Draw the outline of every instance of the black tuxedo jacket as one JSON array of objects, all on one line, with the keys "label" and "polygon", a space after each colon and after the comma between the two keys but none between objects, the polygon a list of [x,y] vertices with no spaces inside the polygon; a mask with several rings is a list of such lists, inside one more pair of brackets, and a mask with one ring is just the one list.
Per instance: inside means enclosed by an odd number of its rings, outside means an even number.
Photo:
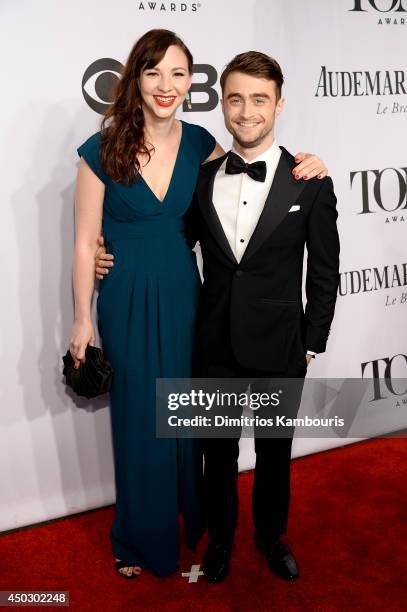
[{"label": "black tuxedo jacket", "polygon": [[[282,147],[282,154],[261,216],[240,263],[234,257],[213,204],[212,199],[215,176],[226,155],[202,166],[193,201],[186,218],[186,233],[191,246],[199,239],[202,251],[204,281],[198,313],[196,337],[196,348],[206,362],[220,363],[232,353],[239,363],[246,368],[280,372],[288,371],[291,364],[304,361],[307,349],[319,353],[324,352],[334,312],[339,280],[339,241],[336,223],[337,213],[332,181],[329,177],[322,180],[296,181],[291,172],[295,165],[293,156]],[[302,301],[302,285],[304,250],[306,244],[308,253],[306,279],[306,304],[304,312]],[[299,210],[289,212],[292,206],[300,206]]]}]

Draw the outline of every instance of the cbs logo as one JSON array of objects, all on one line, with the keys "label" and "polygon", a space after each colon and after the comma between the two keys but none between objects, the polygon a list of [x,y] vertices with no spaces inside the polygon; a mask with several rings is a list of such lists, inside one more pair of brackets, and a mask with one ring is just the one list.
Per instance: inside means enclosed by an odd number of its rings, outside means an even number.
[{"label": "cbs logo", "polygon": [[[121,77],[121,73],[123,66],[120,62],[112,58],[101,58],[92,63],[84,72],[82,80],[82,92],[85,100],[91,109],[99,114],[103,114],[108,107],[113,101],[113,97],[112,93],[117,82]],[[212,66],[208,64],[193,64],[193,74],[204,75],[204,82],[193,83],[191,87],[192,109],[188,108],[186,103],[183,104],[183,112],[209,112],[217,107],[219,100],[219,96],[217,92],[213,87],[219,78],[216,69]],[[194,93],[201,94],[200,97],[206,98],[204,101],[194,102]]]}]

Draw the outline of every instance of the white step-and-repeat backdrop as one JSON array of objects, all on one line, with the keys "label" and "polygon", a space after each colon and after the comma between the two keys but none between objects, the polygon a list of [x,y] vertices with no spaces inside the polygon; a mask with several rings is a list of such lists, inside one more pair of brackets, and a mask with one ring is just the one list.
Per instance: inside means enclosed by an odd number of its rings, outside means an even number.
[{"label": "white step-and-repeat backdrop", "polygon": [[[193,111],[179,114],[186,120],[206,126],[226,149],[231,141],[224,128],[219,102],[219,76],[226,62],[237,53],[254,48],[275,56],[284,68],[286,108],[277,126],[277,140],[294,153],[303,150],[316,152],[326,161],[337,191],[341,240],[341,287],[327,353],[312,362],[313,377],[387,377],[387,383],[376,402],[378,411],[403,403],[391,383],[391,377],[407,377],[407,315],[407,163],[405,146],[407,115],[407,0],[351,0],[291,2],[284,0],[245,0],[155,1],[123,0],[114,4],[105,0],[21,2],[1,2],[2,108],[0,115],[1,136],[2,289],[0,495],[0,531],[114,502],[114,485],[108,401],[76,402],[66,393],[61,374],[61,355],[67,347],[73,314],[71,272],[73,241],[73,195],[78,160],[75,148],[98,129],[102,111],[109,102],[108,91],[135,40],[150,28],[163,27],[175,30],[191,48],[195,62]],[[336,439],[298,439],[293,446],[295,456],[350,442]],[[242,440],[241,468],[253,467],[252,440]],[[398,427],[385,421],[381,434]]]}]

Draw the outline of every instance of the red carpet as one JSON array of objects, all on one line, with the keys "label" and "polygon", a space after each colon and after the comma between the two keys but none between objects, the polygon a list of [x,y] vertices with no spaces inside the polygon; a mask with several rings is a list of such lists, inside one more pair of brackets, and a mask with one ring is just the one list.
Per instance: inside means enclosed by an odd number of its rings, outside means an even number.
[{"label": "red carpet", "polygon": [[[1,538],[0,573],[0,589],[69,590],[72,610],[129,610],[172,611],[188,609],[195,611],[252,611],[261,610],[321,612],[378,610],[399,611],[406,609],[407,592],[406,583],[407,556],[405,500],[406,496],[407,444],[405,439],[388,438],[373,440],[293,460],[293,492],[288,539],[299,562],[301,578],[293,583],[287,583],[270,574],[263,558],[253,546],[250,508],[251,472],[240,476],[241,511],[231,574],[223,584],[210,585],[201,576],[197,583],[190,583],[179,574],[161,580],[145,572],[137,580],[125,581],[112,570],[108,536],[113,511],[111,507],[41,526],[8,534]],[[193,563],[199,564],[205,545],[204,541],[195,555],[182,548],[181,571],[189,571]]]}]

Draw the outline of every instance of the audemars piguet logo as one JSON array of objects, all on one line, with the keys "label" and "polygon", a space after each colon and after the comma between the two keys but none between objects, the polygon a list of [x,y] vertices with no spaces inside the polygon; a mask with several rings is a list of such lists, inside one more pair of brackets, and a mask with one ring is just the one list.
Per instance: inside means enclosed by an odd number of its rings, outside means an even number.
[{"label": "audemars piguet logo", "polygon": [[353,0],[353,8],[347,9],[351,12],[373,14],[378,25],[386,26],[395,25],[403,26],[407,24],[407,20],[406,16],[407,10],[407,0]]},{"label": "audemars piguet logo", "polygon": [[201,2],[189,2],[147,1],[138,1],[136,5],[139,11],[148,12],[157,12],[162,14],[169,13],[196,13],[201,7]]},{"label": "audemars piguet logo", "polygon": [[[407,70],[369,70],[347,71],[330,70],[327,66],[322,66],[316,86],[314,96],[321,98],[359,97],[362,101],[368,97],[375,97],[376,115],[383,117],[394,115],[406,116],[407,110]],[[388,96],[398,96],[392,99]]]},{"label": "audemars piguet logo", "polygon": [[403,70],[383,70],[369,71],[365,70],[353,71],[344,71],[328,70],[326,66],[321,66],[321,70],[318,81],[315,93],[315,97],[346,97],[353,96],[357,97],[376,96],[403,95],[407,95],[407,72]]},{"label": "audemars piguet logo", "polygon": [[357,270],[351,270],[340,273],[340,280],[338,292],[339,296],[346,296],[365,293],[378,292],[384,297],[384,305],[387,307],[395,306],[399,304],[403,304],[407,306],[407,263],[391,264],[382,266],[365,268]]},{"label": "audemars piguet logo", "polygon": [[407,221],[407,167],[395,168],[388,167],[383,169],[361,170],[350,172],[350,185],[353,190],[360,194],[360,208],[357,214],[364,215],[379,213],[386,224],[397,223],[402,223]]}]

